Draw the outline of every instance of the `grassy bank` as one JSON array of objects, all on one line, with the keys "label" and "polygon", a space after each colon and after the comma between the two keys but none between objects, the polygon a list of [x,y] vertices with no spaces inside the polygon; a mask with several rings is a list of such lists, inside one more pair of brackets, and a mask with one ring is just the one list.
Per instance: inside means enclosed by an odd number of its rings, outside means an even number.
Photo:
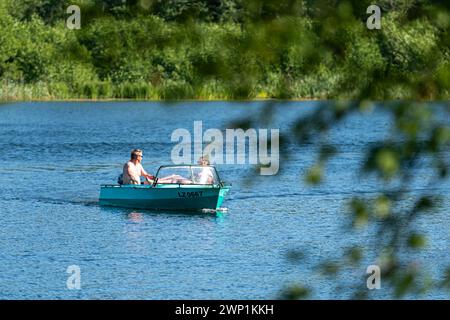
[{"label": "grassy bank", "polygon": [[[275,99],[308,100],[327,99],[328,95],[324,92],[317,92],[313,95],[297,95],[293,94],[289,96],[275,92],[265,91],[267,88],[256,88],[245,93],[245,95],[237,94],[233,91],[213,83],[199,87],[194,88],[188,84],[172,84],[157,86],[144,82],[115,84],[108,82],[92,82],[76,87],[70,86],[64,83],[50,83],[40,82],[32,84],[17,83],[4,81],[1,86],[0,91],[0,99],[6,101],[33,101],[40,100],[44,101],[61,100],[150,100],[158,101],[163,100],[260,100]],[[306,94],[307,91],[314,93],[314,90],[309,89],[303,90]]]}]

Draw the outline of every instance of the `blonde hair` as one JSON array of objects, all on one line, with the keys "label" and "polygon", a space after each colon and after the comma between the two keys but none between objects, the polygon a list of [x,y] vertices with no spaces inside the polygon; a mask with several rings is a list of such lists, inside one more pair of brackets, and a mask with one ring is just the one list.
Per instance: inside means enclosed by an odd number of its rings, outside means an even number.
[{"label": "blonde hair", "polygon": [[199,163],[203,162],[201,161],[206,161],[208,165],[210,165],[209,156],[207,155],[203,155],[205,156],[201,156],[199,159]]}]

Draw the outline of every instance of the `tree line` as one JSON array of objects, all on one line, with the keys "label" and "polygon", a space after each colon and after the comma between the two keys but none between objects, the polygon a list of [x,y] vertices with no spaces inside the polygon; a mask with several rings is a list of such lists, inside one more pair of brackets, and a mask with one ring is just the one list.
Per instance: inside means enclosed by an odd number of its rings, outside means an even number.
[{"label": "tree line", "polygon": [[[5,0],[0,3],[0,60],[1,98],[6,99],[130,98],[135,99],[252,99],[257,98],[296,99],[316,99],[355,98],[362,90],[375,99],[394,99],[411,98],[417,94],[422,99],[439,99],[448,97],[450,71],[448,30],[449,25],[448,4],[444,1],[378,1],[382,11],[382,26],[380,30],[368,30],[366,25],[368,1],[306,0],[267,1],[219,0],[126,0],[23,0],[17,1]],[[81,10],[81,30],[71,30],[66,26],[67,6],[77,4]]]}]

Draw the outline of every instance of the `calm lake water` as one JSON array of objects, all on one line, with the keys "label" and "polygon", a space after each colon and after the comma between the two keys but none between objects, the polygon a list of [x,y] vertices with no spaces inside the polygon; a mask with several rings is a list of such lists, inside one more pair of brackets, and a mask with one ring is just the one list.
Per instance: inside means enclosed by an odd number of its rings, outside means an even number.
[{"label": "calm lake water", "polygon": [[[315,159],[314,146],[289,146],[292,158],[280,162],[281,170],[277,176],[254,176],[250,182],[246,178],[253,169],[250,165],[218,165],[223,180],[233,183],[231,192],[223,204],[229,211],[221,214],[189,214],[102,207],[98,205],[99,186],[103,183],[114,183],[132,148],[144,149],[144,168],[153,174],[160,165],[171,163],[171,151],[175,144],[171,139],[172,130],[183,128],[193,132],[194,121],[203,121],[203,130],[210,128],[230,128],[231,123],[261,111],[263,103],[188,102],[168,105],[138,102],[75,103],[21,103],[0,105],[0,277],[0,299],[275,299],[285,286],[300,283],[313,288],[312,297],[322,299],[345,299],[350,293],[349,289],[336,291],[331,280],[321,275],[315,266],[324,259],[338,256],[343,249],[354,244],[365,246],[376,240],[370,229],[351,234],[345,229],[347,202],[352,196],[376,194],[381,188],[372,180],[362,178],[357,174],[366,144],[389,135],[390,119],[381,112],[352,117],[333,130],[329,138],[342,152],[328,165],[326,184],[313,188],[305,185],[301,177]],[[431,276],[438,279],[444,267],[450,264],[449,245],[450,224],[448,217],[450,183],[428,186],[418,183],[411,186],[412,192],[432,191],[443,196],[441,206],[419,222],[417,228],[429,234],[427,248],[417,256],[418,262],[426,265]],[[289,134],[289,124],[295,117],[313,110],[318,106],[315,102],[295,102],[277,106],[274,120],[268,128],[278,128],[282,134]],[[342,280],[366,287],[366,266],[377,263],[369,253],[365,257],[365,266],[345,273]],[[81,271],[81,290],[67,289],[67,267],[78,265]],[[287,258],[288,251],[299,248],[307,258],[301,263],[294,263]],[[374,299],[387,297],[389,289],[383,287],[369,294]],[[419,297],[434,299],[449,298],[444,292],[434,291]],[[431,173],[425,166],[415,174],[424,181]],[[450,163],[450,154],[446,153],[446,160]]]}]

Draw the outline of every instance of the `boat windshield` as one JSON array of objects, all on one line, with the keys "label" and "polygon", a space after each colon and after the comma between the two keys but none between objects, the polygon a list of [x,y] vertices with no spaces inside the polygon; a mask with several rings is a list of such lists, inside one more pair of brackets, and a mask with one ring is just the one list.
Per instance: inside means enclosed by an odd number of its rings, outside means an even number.
[{"label": "boat windshield", "polygon": [[157,173],[158,183],[173,184],[192,184],[211,185],[215,185],[219,184],[219,179],[216,172],[215,168],[210,166],[170,166],[168,167],[161,167]]}]

